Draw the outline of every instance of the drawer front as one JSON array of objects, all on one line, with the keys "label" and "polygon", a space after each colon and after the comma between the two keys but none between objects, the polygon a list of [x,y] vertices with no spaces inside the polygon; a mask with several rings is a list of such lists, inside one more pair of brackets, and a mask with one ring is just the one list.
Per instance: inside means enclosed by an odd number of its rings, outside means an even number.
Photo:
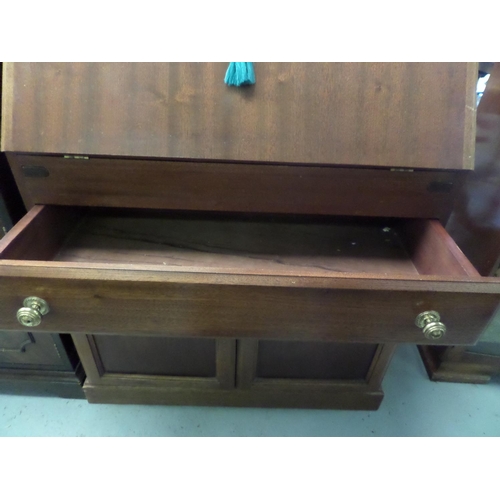
[{"label": "drawer front", "polygon": [[55,370],[60,369],[71,369],[71,365],[61,342],[57,335],[49,335],[36,332],[4,331],[0,331],[0,368],[18,368]]},{"label": "drawer front", "polygon": [[[13,330],[22,328],[15,316],[25,297],[36,295],[46,300],[52,308],[36,329],[40,331],[67,331],[73,333],[114,333],[167,335],[172,336],[262,338],[298,340],[306,338],[313,340],[336,340],[346,342],[399,342],[461,344],[473,344],[487,324],[498,303],[497,295],[443,292],[334,289],[335,283],[326,284],[327,288],[272,286],[263,278],[257,278],[258,286],[181,283],[163,283],[126,280],[116,281],[117,276],[103,270],[97,273],[102,279],[76,279],[90,273],[75,270],[65,279],[3,277],[0,281],[0,314],[2,327]],[[438,311],[448,330],[441,340],[429,341],[415,324],[416,315],[427,310]]]}]

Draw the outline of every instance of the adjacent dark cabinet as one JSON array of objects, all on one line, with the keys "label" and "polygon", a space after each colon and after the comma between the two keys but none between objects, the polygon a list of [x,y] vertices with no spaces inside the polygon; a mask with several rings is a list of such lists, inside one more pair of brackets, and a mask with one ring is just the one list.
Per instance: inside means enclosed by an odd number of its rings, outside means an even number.
[{"label": "adjacent dark cabinet", "polygon": [[67,335],[38,333],[39,332],[0,331],[0,392],[10,394],[21,394],[45,396],[54,396],[70,398],[83,398],[84,394],[82,388],[84,373],[71,337]]}]

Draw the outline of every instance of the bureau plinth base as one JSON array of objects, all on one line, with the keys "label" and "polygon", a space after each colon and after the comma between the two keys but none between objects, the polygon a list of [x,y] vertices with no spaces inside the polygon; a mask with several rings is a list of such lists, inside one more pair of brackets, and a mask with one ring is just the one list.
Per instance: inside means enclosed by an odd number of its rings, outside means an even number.
[{"label": "bureau plinth base", "polygon": [[333,392],[327,393],[319,391],[304,393],[289,391],[233,390],[180,390],[176,391],[169,389],[137,387],[103,386],[92,385],[85,383],[84,390],[87,400],[91,403],[122,404],[167,405],[182,405],[242,407],[290,408],[332,409],[353,410],[378,410],[384,395],[382,390],[377,391]]}]

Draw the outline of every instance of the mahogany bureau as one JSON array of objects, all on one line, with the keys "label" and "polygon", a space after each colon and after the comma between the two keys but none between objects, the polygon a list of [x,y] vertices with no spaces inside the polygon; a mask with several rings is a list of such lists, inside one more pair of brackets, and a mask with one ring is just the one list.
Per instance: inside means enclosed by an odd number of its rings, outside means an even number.
[{"label": "mahogany bureau", "polygon": [[0,329],[71,334],[86,373],[84,392],[89,402],[376,409],[382,401],[381,381],[396,345],[402,342],[429,345],[470,345],[476,342],[499,305],[500,279],[480,276],[444,229],[457,193],[473,168],[477,63],[255,63],[256,85],[230,88],[223,83],[227,63],[7,63],[4,68],[2,146],[29,213],[0,241]]}]

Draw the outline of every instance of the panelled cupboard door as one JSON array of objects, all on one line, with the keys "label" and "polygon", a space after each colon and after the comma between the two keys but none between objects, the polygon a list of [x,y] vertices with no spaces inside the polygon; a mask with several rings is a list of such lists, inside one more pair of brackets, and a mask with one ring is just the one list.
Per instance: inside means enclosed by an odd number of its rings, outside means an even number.
[{"label": "panelled cupboard door", "polygon": [[383,397],[381,382],[397,344],[368,344],[300,341],[291,342],[287,341],[249,340],[237,340],[237,389],[247,394],[248,400],[257,400],[264,406],[272,401],[274,405],[281,406],[328,408],[377,409]]},{"label": "panelled cupboard door", "polygon": [[235,364],[236,342],[230,339],[199,339],[187,338],[110,335],[73,335],[73,339],[87,376],[86,386],[115,386],[131,390],[142,388],[178,391],[202,390],[215,391],[235,388]]},{"label": "panelled cupboard door", "polygon": [[35,206],[0,242],[0,328],[7,331],[25,330],[90,334],[113,334],[185,338],[287,340],[381,343],[402,342],[437,345],[474,345],[499,305],[500,278],[481,278],[437,220],[381,220],[374,218],[329,218],[325,219],[234,217],[225,214],[215,218],[200,214],[98,209],[89,211],[71,207]]},{"label": "panelled cupboard door", "polygon": [[255,63],[256,85],[230,88],[223,83],[227,63],[4,63],[2,150],[14,152],[84,155],[106,155],[214,161],[337,165],[461,170],[473,168],[475,93],[478,63]]},{"label": "panelled cupboard door", "polygon": [[347,344],[323,342],[281,342],[226,339],[190,339],[122,336],[118,335],[80,335],[74,334],[73,338],[87,375],[84,390],[90,403],[100,403],[207,405],[355,409],[377,409],[383,397],[381,382],[396,345]]}]

